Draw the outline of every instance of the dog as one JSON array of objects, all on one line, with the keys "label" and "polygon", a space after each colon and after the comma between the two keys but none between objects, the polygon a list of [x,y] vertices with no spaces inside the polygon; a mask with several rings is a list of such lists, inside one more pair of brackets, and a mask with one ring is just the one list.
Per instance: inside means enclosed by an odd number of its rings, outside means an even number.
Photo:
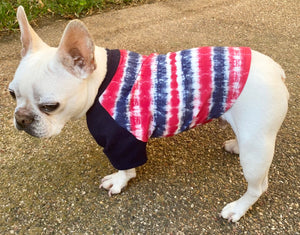
[{"label": "dog", "polygon": [[104,146],[104,152],[118,171],[103,178],[100,186],[108,190],[109,195],[118,194],[136,174],[135,168],[145,163],[147,159],[145,149],[147,141],[150,137],[170,136],[217,118],[227,122],[231,125],[236,137],[224,143],[225,150],[239,155],[245,178],[248,184],[247,191],[237,200],[226,205],[219,215],[233,222],[237,222],[268,188],[268,173],[274,153],[276,135],[287,113],[289,94],[284,83],[285,74],[282,68],[269,57],[249,48],[223,47],[201,47],[163,55],[153,54],[146,56],[124,50],[110,50],[95,46],[94,42],[85,25],[79,20],[72,20],[65,29],[58,48],[51,47],[44,43],[29,24],[24,10],[21,5],[17,11],[17,18],[20,26],[22,47],[21,54],[22,58],[12,81],[9,85],[9,91],[17,104],[14,115],[14,124],[17,129],[39,138],[48,137],[59,134],[66,122],[86,115],[89,130],[99,145]]}]

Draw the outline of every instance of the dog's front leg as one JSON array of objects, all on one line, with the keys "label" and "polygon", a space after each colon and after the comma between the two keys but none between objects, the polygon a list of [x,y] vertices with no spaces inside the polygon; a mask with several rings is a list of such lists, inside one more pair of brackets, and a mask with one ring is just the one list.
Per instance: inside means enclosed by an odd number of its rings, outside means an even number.
[{"label": "dog's front leg", "polygon": [[135,168],[131,168],[133,169],[124,170],[120,170],[117,172],[110,175],[105,176],[101,181],[101,183],[100,188],[104,188],[109,191],[108,192],[109,196],[110,196],[113,194],[117,194],[121,192],[122,188],[123,188],[126,186],[130,179],[135,178],[136,176],[136,172]]}]

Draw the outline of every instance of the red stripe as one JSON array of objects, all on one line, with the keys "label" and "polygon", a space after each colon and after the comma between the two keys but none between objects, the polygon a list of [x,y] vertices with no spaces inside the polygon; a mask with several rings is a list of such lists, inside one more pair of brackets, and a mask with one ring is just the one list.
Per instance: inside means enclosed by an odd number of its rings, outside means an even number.
[{"label": "red stripe", "polygon": [[228,48],[229,54],[230,73],[229,76],[229,86],[227,99],[226,104],[226,111],[231,107],[240,94],[247,80],[251,62],[251,52],[250,48],[238,48],[230,47]]},{"label": "red stripe", "polygon": [[239,93],[238,96],[239,96],[243,89],[245,85],[248,78],[249,72],[250,72],[251,60],[251,49],[247,47],[243,47],[239,49],[241,49],[242,58],[242,68],[241,72],[242,76],[241,77],[239,89]]},{"label": "red stripe", "polygon": [[232,47],[228,48],[229,56],[229,63],[230,67],[229,78],[229,83],[227,99],[226,104],[226,111],[231,107],[234,102],[234,98],[238,92],[238,90],[234,88],[236,84],[239,83],[240,77],[241,74],[235,69],[238,69],[236,68],[241,66],[238,64],[242,62],[238,60],[237,61],[237,56],[239,56],[240,52],[239,53],[239,48],[235,48]]},{"label": "red stripe", "polygon": [[152,96],[151,92],[152,84],[151,75],[152,73],[151,68],[152,60],[155,54],[151,54],[146,60],[143,65],[141,72],[141,75],[143,79],[143,81],[141,84],[140,100],[141,110],[141,114],[142,132],[143,130],[142,136],[142,140],[144,141],[148,141],[148,138],[150,134],[149,131],[150,131],[151,119],[152,121],[151,115],[153,111],[151,110]]},{"label": "red stripe", "polygon": [[205,123],[209,113],[211,95],[212,93],[212,64],[211,60],[212,54],[212,47],[202,47],[198,49],[199,71],[199,81],[200,85],[199,89],[200,97],[200,102],[199,113],[197,116],[196,124],[201,124]]},{"label": "red stripe", "polygon": [[168,129],[167,132],[167,136],[171,136],[175,134],[177,129],[178,129],[179,121],[178,115],[179,111],[179,104],[180,104],[178,87],[177,76],[176,56],[176,53],[170,53],[169,59],[170,57],[171,75],[171,79],[170,88],[171,92],[170,93],[171,97],[170,102],[168,105],[170,108],[169,113],[170,117],[167,124]]},{"label": "red stripe", "polygon": [[118,68],[112,80],[102,95],[101,102],[101,104],[112,117],[113,117],[115,104],[117,100],[121,84],[121,81],[123,77],[127,59],[128,55],[127,51],[125,50],[120,50],[120,60]]},{"label": "red stripe", "polygon": [[133,86],[131,94],[132,94],[130,101],[130,108],[129,106],[130,114],[130,125],[131,131],[133,134],[133,135],[137,137],[137,131],[139,127],[138,127],[141,123],[140,114],[141,116],[140,109],[140,102],[138,94],[139,90],[139,87],[140,83],[138,82],[136,82]]},{"label": "red stripe", "polygon": [[151,88],[152,84],[151,77],[151,62],[153,55],[148,56],[143,56],[142,61],[142,67],[138,78],[136,83],[134,84],[132,93],[133,95],[130,101],[130,120],[131,130],[134,136],[141,140],[145,142],[148,141],[148,133],[151,120],[151,112],[150,108],[151,102]]}]

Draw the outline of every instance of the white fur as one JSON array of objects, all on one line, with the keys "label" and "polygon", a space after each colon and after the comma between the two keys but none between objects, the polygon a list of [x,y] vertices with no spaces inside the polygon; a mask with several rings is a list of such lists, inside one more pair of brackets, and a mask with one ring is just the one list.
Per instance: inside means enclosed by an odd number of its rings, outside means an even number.
[{"label": "white fur", "polygon": [[[105,76],[107,59],[105,49],[98,47],[94,49],[92,40],[85,26],[79,21],[72,21],[67,28],[64,35],[76,34],[72,37],[63,37],[59,48],[53,48],[46,45],[35,33],[28,24],[24,10],[18,8],[18,18],[21,28],[23,48],[22,52],[23,58],[9,87],[16,94],[17,102],[16,112],[21,109],[33,113],[35,118],[28,132],[38,137],[48,137],[59,133],[68,120],[78,118],[84,115],[93,103],[99,87]],[[236,139],[224,142],[225,150],[241,155],[240,160],[248,186],[247,190],[242,197],[224,207],[221,213],[222,217],[234,222],[239,220],[267,189],[268,183],[268,172],[274,153],[276,135],[285,117],[287,111],[289,94],[284,84],[285,75],[281,67],[270,58],[256,51],[252,51],[252,60],[248,80],[240,96],[232,107],[221,117],[230,124],[234,131]],[[119,171],[103,178],[100,186],[108,190],[110,195],[119,193],[127,185],[128,181],[136,176],[135,169]],[[60,107],[52,113],[48,115],[40,111],[38,104],[60,102]],[[76,47],[86,54],[86,58],[76,51],[76,58],[69,54],[68,48]],[[86,39],[79,41],[80,45],[72,45],[72,42],[78,42],[74,37],[81,37],[79,32],[83,32]],[[75,63],[76,68],[72,68],[73,58]]]},{"label": "white fur", "polygon": [[[14,79],[9,85],[9,89],[15,91],[17,98],[17,103],[16,112],[20,108],[25,107],[32,110],[41,121],[35,124],[40,126],[36,135],[38,137],[49,137],[58,134],[68,120],[82,117],[93,103],[99,87],[106,73],[106,51],[102,48],[96,48],[95,53],[97,57],[103,58],[97,68],[95,72],[86,79],[82,80],[77,78],[66,70],[59,62],[56,57],[58,48],[46,47],[39,51],[25,56],[21,61],[19,66],[15,74]],[[51,101],[60,103],[60,108],[61,112],[57,112],[50,116],[40,112],[37,104]]]},{"label": "white fur", "polygon": [[124,170],[120,170],[117,172],[110,175],[105,176],[101,181],[101,183],[100,188],[104,188],[109,191],[108,192],[109,196],[110,196],[113,194],[117,194],[121,192],[122,188],[125,188],[123,187],[127,186],[129,180],[136,177],[136,172],[135,168],[131,168],[133,169]]}]

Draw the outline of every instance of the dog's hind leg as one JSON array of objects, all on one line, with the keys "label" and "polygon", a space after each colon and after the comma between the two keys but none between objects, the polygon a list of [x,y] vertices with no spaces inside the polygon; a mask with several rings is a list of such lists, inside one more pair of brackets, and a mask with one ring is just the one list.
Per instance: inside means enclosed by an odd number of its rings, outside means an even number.
[{"label": "dog's hind leg", "polygon": [[222,217],[234,222],[238,221],[247,211],[258,199],[267,189],[267,177],[268,173],[272,160],[274,152],[275,140],[276,135],[272,136],[262,136],[259,138],[255,137],[243,140],[243,136],[239,141],[240,151],[240,162],[242,166],[243,170],[244,176],[248,184],[247,190],[245,194],[239,199],[231,203],[224,207],[221,213]]},{"label": "dog's hind leg", "polygon": [[221,216],[233,222],[237,222],[268,188],[268,173],[274,154],[276,136],[287,112],[288,94],[287,90],[281,78],[283,71],[275,62],[268,57],[254,51],[251,68],[248,80],[242,93],[232,108],[225,113],[222,117],[230,124],[234,131],[236,136],[236,140],[229,141],[225,146],[228,150],[239,151],[241,164],[245,178],[248,184],[247,190],[243,196],[237,200],[226,205],[221,212]]}]

